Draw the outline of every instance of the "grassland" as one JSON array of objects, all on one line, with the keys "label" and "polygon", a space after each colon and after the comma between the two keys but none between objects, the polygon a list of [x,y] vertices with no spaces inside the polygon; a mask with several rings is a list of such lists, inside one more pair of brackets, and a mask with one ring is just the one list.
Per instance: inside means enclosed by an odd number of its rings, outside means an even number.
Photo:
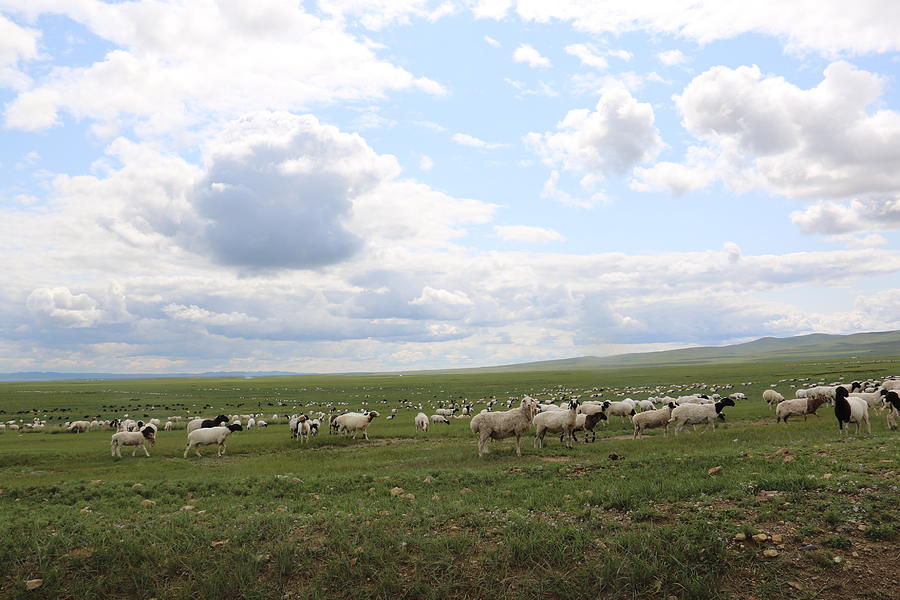
[{"label": "grassland", "polygon": [[[0,597],[9,598],[745,598],[893,598],[897,595],[899,434],[888,430],[882,416],[873,413],[873,434],[841,438],[828,406],[820,418],[777,426],[758,396],[773,384],[787,395],[790,379],[853,380],[899,372],[897,359],[806,362],[485,374],[18,383],[0,385],[0,419],[52,416],[50,432],[0,434]],[[406,401],[431,407],[443,401],[602,387],[613,391],[641,385],[692,386],[702,384],[733,384],[752,399],[729,410],[727,424],[714,432],[630,440],[628,427],[615,419],[594,444],[580,444],[569,450],[555,440],[541,451],[525,441],[526,455],[517,459],[510,441],[492,444],[492,455],[479,460],[465,419],[417,436],[411,422],[416,411],[400,410],[397,420],[376,419],[367,442],[322,434],[305,448],[290,440],[285,424],[234,434],[225,457],[181,458],[185,432],[161,432],[151,457],[109,458],[109,432],[54,433],[52,424],[98,414],[104,417],[233,412],[287,413],[299,409],[368,407],[386,414]],[[767,533],[766,541],[736,541],[735,537]],[[26,581],[41,578],[41,586],[27,591]]]}]

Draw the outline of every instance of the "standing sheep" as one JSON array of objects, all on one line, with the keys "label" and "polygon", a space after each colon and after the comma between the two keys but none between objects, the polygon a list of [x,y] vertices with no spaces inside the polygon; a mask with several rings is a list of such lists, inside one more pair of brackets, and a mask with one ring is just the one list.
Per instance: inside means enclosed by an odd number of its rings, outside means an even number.
[{"label": "standing sheep", "polygon": [[816,412],[820,406],[826,402],[826,396],[819,394],[815,394],[802,398],[786,400],[779,403],[776,407],[776,422],[787,422],[788,418],[792,416],[803,416],[805,421],[808,415],[818,416]]},{"label": "standing sheep", "polygon": [[111,437],[111,456],[121,458],[121,446],[134,446],[132,456],[134,456],[138,447],[143,449],[147,457],[151,457],[150,456],[145,444],[146,441],[155,442],[155,429],[147,427],[141,431],[127,432],[129,431],[115,433]]},{"label": "standing sheep", "polygon": [[778,403],[782,402],[784,398],[781,394],[776,391],[771,389],[766,389],[762,394],[763,400],[767,403],[770,408],[775,408]]},{"label": "standing sheep", "polygon": [[643,435],[643,431],[647,429],[662,427],[664,428],[664,436],[667,436],[667,428],[673,411],[677,406],[674,402],[670,402],[659,409],[641,412],[633,417],[632,420],[634,427],[634,432],[633,439]]},{"label": "standing sheep", "polygon": [[890,390],[882,390],[883,401],[888,411],[887,416],[887,423],[891,430],[896,430],[898,426],[897,423],[897,417],[900,416],[900,396],[896,391]]},{"label": "standing sheep", "polygon": [[577,418],[577,409],[579,404],[577,400],[571,400],[568,405],[568,410],[558,411],[542,412],[534,416],[533,421],[535,428],[535,436],[534,445],[538,448],[543,448],[543,438],[547,432],[560,433],[565,434],[566,448],[571,448],[571,442]]},{"label": "standing sheep", "polygon": [[450,425],[450,422],[446,416],[438,414],[433,414],[435,415],[431,415],[430,420],[432,424],[437,424],[441,423],[443,424]]},{"label": "standing sheep", "polygon": [[677,423],[676,434],[684,429],[684,425],[691,425],[704,424],[704,432],[711,424],[714,431],[715,429],[715,421],[725,406],[735,406],[734,401],[730,398],[726,397],[712,405],[702,404],[692,404],[680,405],[673,409],[668,423]]},{"label": "standing sheep", "polygon": [[334,420],[340,433],[352,433],[352,439],[355,439],[357,435],[360,431],[364,433],[364,437],[368,442],[367,430],[369,425],[373,419],[379,416],[379,412],[372,411],[367,414],[353,413],[348,413],[341,415]]},{"label": "standing sheep", "polygon": [[479,436],[478,445],[479,458],[488,453],[487,444],[488,440],[500,440],[512,437],[516,437],[516,454],[521,457],[521,437],[529,430],[537,410],[537,401],[529,397],[525,397],[518,408],[506,411],[490,412],[483,412],[475,416],[470,423],[470,430]]},{"label": "standing sheep", "polygon": [[420,412],[415,416],[415,424],[417,433],[420,429],[423,433],[427,433],[429,422],[428,416],[424,413]]},{"label": "standing sheep", "polygon": [[853,396],[849,396],[849,392],[842,386],[835,391],[835,413],[841,432],[845,433],[844,424],[847,424],[846,431],[849,431],[849,423],[856,423],[856,433],[859,434],[861,422],[865,422],[869,434],[871,434],[871,428],[868,416],[868,405],[863,399]]},{"label": "standing sheep", "polygon": [[193,448],[197,456],[201,457],[198,447],[202,445],[218,445],[218,449],[217,456],[221,457],[225,454],[226,446],[225,441],[230,434],[235,431],[240,431],[244,429],[239,423],[226,426],[219,426],[208,428],[199,428],[189,433],[187,439],[187,445],[184,451],[183,457],[186,458],[190,449]]}]

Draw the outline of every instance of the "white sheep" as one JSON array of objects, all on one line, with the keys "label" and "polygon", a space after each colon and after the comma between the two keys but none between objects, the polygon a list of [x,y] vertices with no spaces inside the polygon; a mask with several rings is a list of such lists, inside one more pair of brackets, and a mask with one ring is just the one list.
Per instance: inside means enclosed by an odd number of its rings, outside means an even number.
[{"label": "white sheep", "polygon": [[565,434],[565,441],[567,448],[571,448],[571,442],[577,419],[577,409],[579,404],[577,400],[571,400],[568,405],[568,410],[562,411],[556,411],[542,412],[534,416],[533,421],[535,428],[535,436],[534,445],[538,448],[543,448],[543,438],[547,432],[560,433]]},{"label": "white sheep", "polygon": [[805,421],[808,415],[818,416],[816,412],[820,406],[826,402],[826,396],[821,394],[812,394],[805,398],[800,398],[785,400],[777,404],[776,409],[776,422],[787,422],[790,417],[795,416],[803,416]]},{"label": "white sheep", "polygon": [[431,423],[436,424],[445,424],[449,425],[451,423],[446,416],[438,414],[433,414],[430,418]]},{"label": "white sheep", "polygon": [[649,411],[656,410],[656,406],[654,404],[651,400],[641,400],[636,403],[638,408],[642,411]]},{"label": "white sheep", "polygon": [[206,428],[199,428],[189,433],[187,439],[187,445],[184,451],[183,457],[187,458],[188,453],[192,447],[197,456],[201,457],[198,447],[202,445],[209,445],[218,444],[218,449],[217,456],[221,457],[224,455],[226,448],[225,442],[228,436],[234,431],[240,431],[244,428],[239,424],[233,424],[226,426],[218,426]]},{"label": "white sheep", "polygon": [[420,430],[425,433],[427,433],[429,422],[428,416],[424,413],[420,412],[415,416],[415,424],[417,433]]},{"label": "white sheep", "polygon": [[714,431],[715,429],[715,422],[722,410],[726,406],[734,406],[734,400],[730,398],[725,398],[712,405],[702,404],[686,404],[680,405],[673,409],[668,424],[677,423],[675,432],[677,433],[683,430],[685,425],[691,425],[704,424],[704,432],[711,424]]},{"label": "white sheep", "polygon": [[537,411],[537,401],[526,396],[521,402],[519,407],[508,411],[488,412],[483,412],[475,416],[470,423],[470,430],[479,436],[478,447],[479,458],[488,453],[487,444],[488,440],[500,440],[512,437],[516,437],[516,450],[517,456],[521,456],[521,438],[529,429]]},{"label": "white sheep", "polygon": [[252,429],[256,424],[256,422],[255,418],[251,417],[247,419],[247,423],[246,428],[248,430]]},{"label": "white sheep", "polygon": [[[868,415],[868,405],[864,399],[853,396],[849,396],[849,392],[842,386],[836,389],[834,398],[835,402],[835,415],[838,421],[841,432],[849,431],[849,423],[856,423],[856,433],[859,434],[860,430],[860,425],[863,421],[867,427],[868,433],[871,434],[871,428]],[[846,431],[843,424],[847,424]]]},{"label": "white sheep", "polygon": [[134,446],[132,456],[134,456],[138,447],[143,449],[147,457],[150,456],[145,444],[146,441],[155,442],[155,429],[148,427],[141,431],[123,432],[117,432],[111,436],[111,456],[121,458],[121,447],[126,446]]},{"label": "white sheep", "polygon": [[90,423],[88,421],[81,420],[77,421],[73,421],[68,425],[67,430],[74,433],[83,433],[88,431],[90,427]]},{"label": "white sheep", "polygon": [[667,436],[667,428],[673,411],[677,406],[674,402],[670,402],[659,409],[644,411],[632,417],[632,422],[634,426],[634,432],[633,439],[643,435],[643,431],[653,428],[664,427],[664,436]]},{"label": "white sheep", "polygon": [[620,416],[624,422],[624,420],[631,420],[636,413],[634,406],[631,401],[607,402],[603,403],[605,413],[609,416]]},{"label": "white sheep", "polygon": [[766,389],[762,394],[762,398],[767,404],[771,408],[775,408],[780,402],[784,401],[783,395],[772,389]]},{"label": "white sheep", "polygon": [[164,426],[164,431],[169,431],[173,429],[175,425],[173,421],[169,420],[167,420]]},{"label": "white sheep", "polygon": [[335,422],[340,433],[352,433],[352,439],[355,439],[357,435],[360,431],[364,433],[364,438],[368,441],[367,429],[373,419],[380,415],[376,411],[372,411],[367,414],[355,413],[346,413],[336,418]]}]

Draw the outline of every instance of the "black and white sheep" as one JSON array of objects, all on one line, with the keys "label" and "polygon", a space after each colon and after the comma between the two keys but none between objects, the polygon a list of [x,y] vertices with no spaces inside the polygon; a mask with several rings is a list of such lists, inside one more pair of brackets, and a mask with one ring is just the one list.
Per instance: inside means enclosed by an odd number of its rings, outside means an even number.
[{"label": "black and white sheep", "polygon": [[151,457],[150,456],[145,444],[149,440],[151,444],[155,443],[155,429],[148,427],[140,431],[131,431],[117,432],[111,436],[111,456],[121,458],[121,447],[126,446],[134,446],[132,456],[134,456],[138,447],[143,449],[147,457]]},{"label": "black and white sheep", "polygon": [[198,447],[202,445],[211,445],[216,444],[218,448],[217,456],[223,456],[226,449],[226,440],[231,433],[235,431],[240,431],[244,429],[239,423],[226,426],[217,426],[209,428],[199,428],[189,433],[187,437],[187,444],[182,457],[186,458],[191,448],[193,448],[197,456],[201,457]]},{"label": "black and white sheep", "polygon": [[668,424],[676,423],[676,433],[682,431],[685,425],[693,425],[704,424],[704,432],[711,424],[714,431],[715,429],[715,422],[722,410],[726,406],[735,406],[734,401],[727,397],[711,405],[705,404],[688,404],[680,405],[673,409]]},{"label": "black and white sheep", "polygon": [[[865,400],[855,396],[851,396],[845,387],[840,386],[836,389],[834,398],[835,404],[835,415],[842,433],[849,430],[849,423],[856,423],[856,433],[859,434],[861,423],[865,423],[869,434],[871,434],[871,428],[868,415],[868,405]],[[844,427],[845,423],[847,426],[846,431]]]}]

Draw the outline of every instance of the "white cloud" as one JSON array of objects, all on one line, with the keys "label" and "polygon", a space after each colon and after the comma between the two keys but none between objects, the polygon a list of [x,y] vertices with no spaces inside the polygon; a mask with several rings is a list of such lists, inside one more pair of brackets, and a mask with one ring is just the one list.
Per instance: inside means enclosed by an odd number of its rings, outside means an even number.
[{"label": "white cloud", "polygon": [[430,156],[426,155],[421,155],[418,166],[420,171],[429,171],[433,169],[434,165],[434,161]]},{"label": "white cloud", "polygon": [[495,226],[494,231],[500,239],[507,241],[519,241],[537,243],[542,243],[554,241],[563,241],[565,238],[557,231],[551,228],[518,225],[516,226]]},{"label": "white cloud", "polygon": [[501,19],[506,16],[512,4],[512,0],[476,0],[471,7],[471,9],[476,18],[486,18]]},{"label": "white cloud", "polygon": [[[846,198],[851,196],[896,194],[900,188],[900,171],[893,167],[900,162],[900,112],[876,108],[883,91],[884,79],[874,74],[860,70],[845,62],[835,62],[825,69],[824,78],[816,87],[804,90],[779,77],[763,76],[757,66],[744,66],[734,69],[721,66],[714,67],[694,78],[676,99],[686,130],[707,144],[688,155],[680,177],[672,177],[680,169],[671,164],[643,172],[648,188],[660,183],[666,178],[684,181],[686,175],[697,175],[705,169],[739,191],[757,187],[794,198]],[[703,183],[699,177],[689,176],[691,187]]]},{"label": "white cloud", "polygon": [[22,27],[0,14],[0,88],[7,86],[22,91],[30,82],[30,78],[19,69],[18,63],[33,60],[37,57],[37,42],[40,36],[39,32],[29,28]]},{"label": "white cloud", "polygon": [[456,133],[451,138],[454,142],[460,145],[483,149],[495,149],[503,147],[505,144],[487,142],[469,134],[463,133]]},{"label": "white cloud", "polygon": [[485,35],[486,36],[483,36],[484,41],[489,45],[498,49],[501,45],[499,41],[489,36]]},{"label": "white cloud", "polygon": [[605,69],[609,66],[607,60],[599,54],[596,48],[589,44],[573,44],[565,46],[565,51],[569,54],[575,56],[580,60],[582,64],[599,69]]},{"label": "white cloud", "polygon": [[663,64],[667,66],[674,66],[685,63],[687,59],[681,51],[676,49],[661,52],[656,55],[658,60]]},{"label": "white cloud", "polygon": [[564,205],[587,209],[592,208],[599,203],[607,202],[608,198],[601,192],[594,192],[588,197],[576,197],[567,192],[559,187],[560,174],[557,170],[553,170],[542,186],[541,197],[555,201]]},{"label": "white cloud", "polygon": [[263,0],[250,4],[214,2],[152,2],[148,0],[118,4],[86,2],[64,4],[47,9],[62,12],[117,47],[91,66],[54,69],[38,79],[35,86],[17,96],[5,109],[8,127],[32,130],[44,129],[58,122],[60,112],[104,123],[114,121],[137,125],[143,134],[172,132],[194,123],[205,123],[216,117],[233,117],[252,109],[299,109],[350,100],[377,99],[394,90],[417,89],[433,94],[445,93],[444,87],[432,80],[414,76],[403,69],[378,58],[370,45],[341,29],[340,25],[306,13],[297,4],[280,0]]},{"label": "white cloud", "polygon": [[513,61],[521,63],[526,63],[529,67],[536,68],[547,68],[551,66],[550,60],[540,54],[540,52],[530,45],[524,43],[517,47],[513,54]]},{"label": "white cloud", "polygon": [[520,0],[515,8],[522,19],[542,23],[560,20],[570,21],[576,29],[595,34],[618,34],[638,30],[675,35],[702,43],[731,38],[752,32],[770,35],[783,39],[789,50],[811,50],[830,55],[845,51],[857,53],[897,51],[900,47],[900,38],[895,34],[900,27],[900,16],[880,2],[860,2],[849,4],[841,0],[824,0],[815,3],[814,11],[807,3],[764,0],[753,2],[713,0],[672,0],[665,2],[636,2],[632,0],[606,0],[602,2],[584,2],[580,0]]},{"label": "white cloud", "polygon": [[604,89],[594,111],[586,109],[570,110],[556,128],[556,132],[529,133],[524,140],[540,154],[548,165],[561,165],[564,169],[587,172],[587,183],[603,179],[612,174],[623,174],[636,165],[653,159],[661,149],[662,143],[654,123],[653,109],[649,104],[638,102],[626,89],[617,86]]},{"label": "white cloud", "polygon": [[828,234],[843,234],[863,232],[900,230],[900,195],[890,196],[876,196],[854,199],[847,203],[823,201],[791,214],[791,220],[807,233]]}]

